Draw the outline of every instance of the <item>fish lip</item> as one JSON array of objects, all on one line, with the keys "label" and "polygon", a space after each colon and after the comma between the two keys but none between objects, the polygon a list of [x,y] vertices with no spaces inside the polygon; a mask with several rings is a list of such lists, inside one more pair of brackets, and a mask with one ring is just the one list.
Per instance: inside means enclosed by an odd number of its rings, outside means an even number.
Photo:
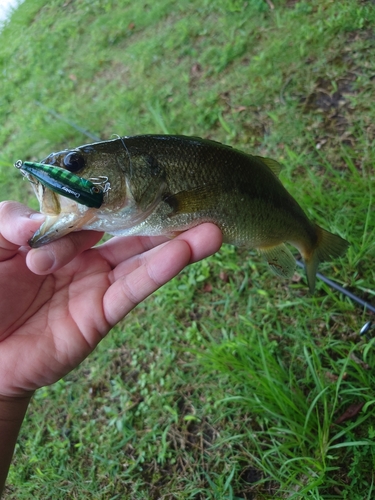
[{"label": "fish lip", "polygon": [[70,203],[65,206],[65,210],[57,214],[46,214],[46,219],[40,227],[28,241],[28,245],[32,248],[38,248],[55,241],[70,233],[81,229],[87,224],[96,219],[95,209],[91,209],[75,203]]},{"label": "fish lip", "polygon": [[78,214],[73,212],[69,214],[58,214],[56,215],[46,214],[46,219],[40,227],[29,240],[28,243],[31,248],[38,248],[54,241],[74,230],[74,221],[78,218]]},{"label": "fish lip", "polygon": [[28,245],[32,248],[39,248],[55,240],[55,239],[50,237],[50,235],[41,235],[38,230],[28,241]]}]

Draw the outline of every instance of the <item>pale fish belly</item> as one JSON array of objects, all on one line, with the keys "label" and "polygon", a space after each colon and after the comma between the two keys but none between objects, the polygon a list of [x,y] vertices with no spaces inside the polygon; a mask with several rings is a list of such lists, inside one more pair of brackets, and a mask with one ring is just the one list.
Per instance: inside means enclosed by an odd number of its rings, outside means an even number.
[{"label": "pale fish belly", "polygon": [[283,223],[275,212],[271,217],[266,215],[264,209],[256,204],[248,205],[246,210],[236,204],[216,207],[208,210],[198,211],[191,213],[175,213],[167,203],[161,202],[151,214],[135,221],[120,212],[114,213],[98,213],[96,219],[83,227],[85,229],[104,231],[112,235],[121,236],[172,236],[205,222],[212,222],[220,228],[223,234],[223,241],[237,246],[244,246],[250,248],[256,248],[277,245],[288,240],[287,234],[282,230]]}]

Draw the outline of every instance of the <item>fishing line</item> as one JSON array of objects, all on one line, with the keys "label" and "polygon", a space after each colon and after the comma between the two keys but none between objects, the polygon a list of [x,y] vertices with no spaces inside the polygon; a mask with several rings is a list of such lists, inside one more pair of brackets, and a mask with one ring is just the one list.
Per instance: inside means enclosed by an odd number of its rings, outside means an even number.
[{"label": "fishing line", "polygon": [[101,141],[101,138],[81,127],[72,121],[68,119],[62,115],[51,109],[47,107],[39,101],[37,100],[34,101],[36,105],[42,108],[54,117],[61,121],[65,122],[66,123],[79,132],[91,139],[97,142]]},{"label": "fishing line", "polygon": [[[54,110],[47,107],[39,101],[35,100],[35,104],[47,111],[50,114],[57,119],[66,123],[79,132],[88,137],[88,138],[97,142],[101,142],[103,140],[99,137],[89,131],[80,126],[74,122],[68,119]],[[130,166],[130,176],[132,177],[133,170],[132,165],[132,161],[129,150],[124,142],[123,137],[117,134],[113,135],[122,141],[121,142],[127,154],[129,160]]]},{"label": "fishing line", "polygon": [[127,154],[129,161],[130,172],[130,176],[132,179],[133,175],[132,161],[130,153],[122,137],[118,135],[117,134],[118,139],[120,139],[123,146]]}]

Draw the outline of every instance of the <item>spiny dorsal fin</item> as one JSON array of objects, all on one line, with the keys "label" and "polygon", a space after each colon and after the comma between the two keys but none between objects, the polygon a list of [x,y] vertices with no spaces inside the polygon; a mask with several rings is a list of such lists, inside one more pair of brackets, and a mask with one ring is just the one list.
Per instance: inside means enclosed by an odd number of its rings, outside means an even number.
[{"label": "spiny dorsal fin", "polygon": [[282,166],[277,161],[272,159],[259,156],[255,156],[255,158],[261,161],[268,166],[273,173],[277,176],[279,176]]}]

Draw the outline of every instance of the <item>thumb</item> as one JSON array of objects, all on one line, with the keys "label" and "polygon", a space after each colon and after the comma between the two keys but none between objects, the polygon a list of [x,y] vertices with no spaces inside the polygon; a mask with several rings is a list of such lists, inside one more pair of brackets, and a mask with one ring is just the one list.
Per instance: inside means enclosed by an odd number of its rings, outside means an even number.
[{"label": "thumb", "polygon": [[8,201],[0,202],[0,261],[6,260],[12,257],[17,251],[20,246],[26,246],[29,239],[40,226],[44,219],[44,215],[34,211],[18,202]]}]

